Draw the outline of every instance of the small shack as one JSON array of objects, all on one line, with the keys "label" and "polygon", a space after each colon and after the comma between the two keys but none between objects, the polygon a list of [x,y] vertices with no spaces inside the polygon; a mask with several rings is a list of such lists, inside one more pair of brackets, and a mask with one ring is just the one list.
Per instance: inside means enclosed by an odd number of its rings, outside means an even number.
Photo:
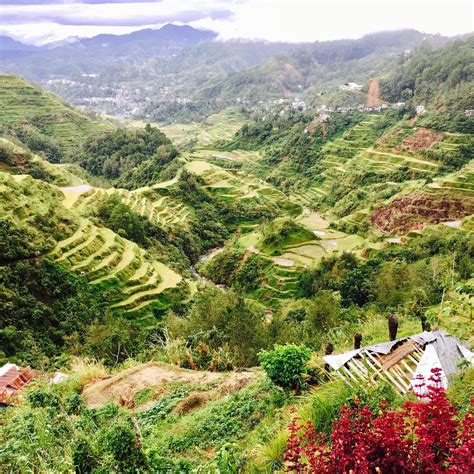
[{"label": "small shack", "polygon": [[7,407],[10,403],[10,399],[28,383],[33,378],[31,369],[29,367],[23,368],[11,363],[8,363],[0,368],[0,407]]},{"label": "small shack", "polygon": [[327,355],[323,357],[330,377],[340,378],[350,386],[360,386],[375,385],[382,381],[390,383],[400,394],[404,394],[411,390],[420,395],[420,375],[427,383],[431,373],[431,369],[436,368],[441,369],[441,383],[444,388],[448,387],[451,376],[459,370],[459,366],[464,360],[466,364],[474,365],[474,354],[462,343],[444,331],[438,330],[422,332],[418,334],[356,349],[344,353]]}]

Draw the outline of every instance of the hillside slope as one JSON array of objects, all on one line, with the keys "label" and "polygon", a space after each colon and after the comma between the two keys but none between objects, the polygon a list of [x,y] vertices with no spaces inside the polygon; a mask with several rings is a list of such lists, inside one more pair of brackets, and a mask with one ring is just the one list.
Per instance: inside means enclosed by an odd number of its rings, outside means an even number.
[{"label": "hillside slope", "polygon": [[2,112],[0,119],[0,126],[3,133],[11,132],[25,141],[33,144],[33,148],[41,148],[41,142],[34,146],[35,141],[40,142],[43,134],[50,149],[59,147],[61,151],[69,151],[84,139],[104,130],[111,129],[112,125],[102,121],[94,120],[77,109],[65,103],[56,96],[46,92],[18,77],[2,75],[0,79],[0,105]]},{"label": "hillside slope", "polygon": [[145,251],[136,244],[118,235],[109,229],[98,226],[78,213],[64,207],[74,189],[88,187],[83,185],[71,188],[59,188],[34,179],[27,175],[11,176],[1,172],[3,186],[2,193],[2,219],[4,227],[8,222],[10,236],[5,236],[2,246],[1,260],[15,262],[15,249],[12,238],[22,229],[30,235],[28,240],[32,250],[29,254],[22,245],[17,248],[18,257],[24,256],[47,257],[54,260],[81,276],[93,285],[99,285],[117,290],[117,298],[107,301],[110,306],[125,309],[133,309],[142,308],[151,303],[167,288],[175,287],[182,278],[166,266],[156,261]]},{"label": "hillside slope", "polygon": [[474,61],[474,35],[468,38],[450,43],[439,49],[435,50],[426,45],[407,58],[401,66],[388,78],[382,82],[382,91],[385,98],[390,101],[411,100],[415,105],[422,104],[433,110],[446,110],[452,112],[462,112],[466,109],[472,109],[474,101],[474,71],[472,65]]}]

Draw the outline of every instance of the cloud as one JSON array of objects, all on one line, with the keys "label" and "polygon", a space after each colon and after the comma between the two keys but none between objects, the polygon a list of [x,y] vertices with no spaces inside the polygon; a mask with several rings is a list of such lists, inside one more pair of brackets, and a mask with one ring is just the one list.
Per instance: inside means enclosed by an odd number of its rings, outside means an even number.
[{"label": "cloud", "polygon": [[55,5],[74,4],[72,3],[81,4],[106,4],[129,3],[157,3],[162,0],[2,0],[0,4],[7,5]]},{"label": "cloud", "polygon": [[155,27],[170,22],[211,29],[218,32],[220,39],[239,38],[297,42],[359,37],[370,32],[407,28],[412,28],[429,33],[438,33],[449,35],[471,32],[473,28],[473,5],[471,0],[243,0],[139,0],[0,0],[2,23],[0,31],[28,41],[44,42],[48,38],[60,39],[70,36],[91,36],[101,33],[113,33],[120,34],[147,27]]},{"label": "cloud", "polygon": [[59,25],[72,25],[76,26],[93,25],[116,26],[141,26],[145,24],[152,24],[177,21],[186,23],[207,17],[214,19],[221,19],[231,15],[231,11],[225,7],[225,2],[197,1],[193,0],[179,3],[171,0],[153,1],[121,1],[113,3],[99,2],[95,0],[88,0],[87,3],[83,2],[71,1],[63,3],[51,3],[15,5],[3,5],[1,14],[3,25],[11,25],[38,22],[44,22],[55,23]]},{"label": "cloud", "polygon": [[228,39],[236,37],[296,42],[360,37],[367,33],[379,31],[411,28],[428,33],[438,33],[449,35],[471,32],[473,28],[473,3],[469,0],[458,0],[439,2],[428,0],[368,0],[362,1],[340,0],[294,0],[290,1],[274,0],[270,3],[265,0],[250,0],[234,6],[232,17],[225,19],[204,18],[194,21],[191,25],[213,29],[219,33],[221,39]]}]

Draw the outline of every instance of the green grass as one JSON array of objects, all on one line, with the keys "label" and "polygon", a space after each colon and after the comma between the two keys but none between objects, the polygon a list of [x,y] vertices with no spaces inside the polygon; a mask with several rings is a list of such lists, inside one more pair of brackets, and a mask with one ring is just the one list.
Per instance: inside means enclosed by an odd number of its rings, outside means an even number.
[{"label": "green grass", "polygon": [[170,196],[161,194],[161,188],[156,186],[152,187],[146,187],[131,191],[113,188],[108,189],[96,188],[88,188],[84,186],[62,190],[65,196],[64,205],[68,208],[73,208],[82,213],[88,213],[90,209],[94,204],[98,204],[101,199],[107,195],[118,195],[122,202],[128,206],[138,214],[148,219],[151,223],[164,228],[177,227],[182,227],[187,225],[191,214],[191,210],[178,200]]},{"label": "green grass", "polygon": [[183,278],[165,265],[155,261],[134,243],[120,237],[109,229],[95,226],[88,220],[83,218],[73,235],[57,244],[51,254],[53,258],[81,276],[94,285],[99,285],[103,287],[113,287],[120,290],[114,299],[110,301],[110,307],[133,311],[141,310],[158,299],[165,290],[176,287]]},{"label": "green grass", "polygon": [[2,75],[0,79],[0,108],[2,112],[0,116],[0,125],[14,126],[26,120],[32,121],[41,132],[57,141],[66,152],[76,148],[78,143],[100,131],[112,128],[108,123],[94,121],[78,110],[60,100],[57,96],[43,91],[19,77]]},{"label": "green grass", "polygon": [[425,186],[424,191],[435,194],[448,194],[457,197],[474,197],[474,161],[472,161],[463,168],[457,172],[448,175],[443,177],[434,179],[433,182]]},{"label": "green grass", "polygon": [[230,108],[216,114],[209,116],[204,123],[178,124],[168,125],[160,128],[169,138],[181,148],[185,148],[191,146],[196,147],[208,146],[220,140],[229,140],[241,127],[244,123],[245,119],[237,110]]}]

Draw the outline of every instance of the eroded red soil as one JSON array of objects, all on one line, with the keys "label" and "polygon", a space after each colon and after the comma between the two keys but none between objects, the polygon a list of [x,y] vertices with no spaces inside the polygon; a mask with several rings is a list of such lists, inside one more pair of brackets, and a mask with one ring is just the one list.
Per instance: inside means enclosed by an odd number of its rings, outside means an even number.
[{"label": "eroded red soil", "polygon": [[370,217],[370,222],[384,232],[396,231],[402,233],[412,230],[420,230],[428,225],[458,219],[474,213],[474,199],[463,199],[463,200],[447,197],[437,197],[419,192],[394,200],[388,205],[375,210]]}]

